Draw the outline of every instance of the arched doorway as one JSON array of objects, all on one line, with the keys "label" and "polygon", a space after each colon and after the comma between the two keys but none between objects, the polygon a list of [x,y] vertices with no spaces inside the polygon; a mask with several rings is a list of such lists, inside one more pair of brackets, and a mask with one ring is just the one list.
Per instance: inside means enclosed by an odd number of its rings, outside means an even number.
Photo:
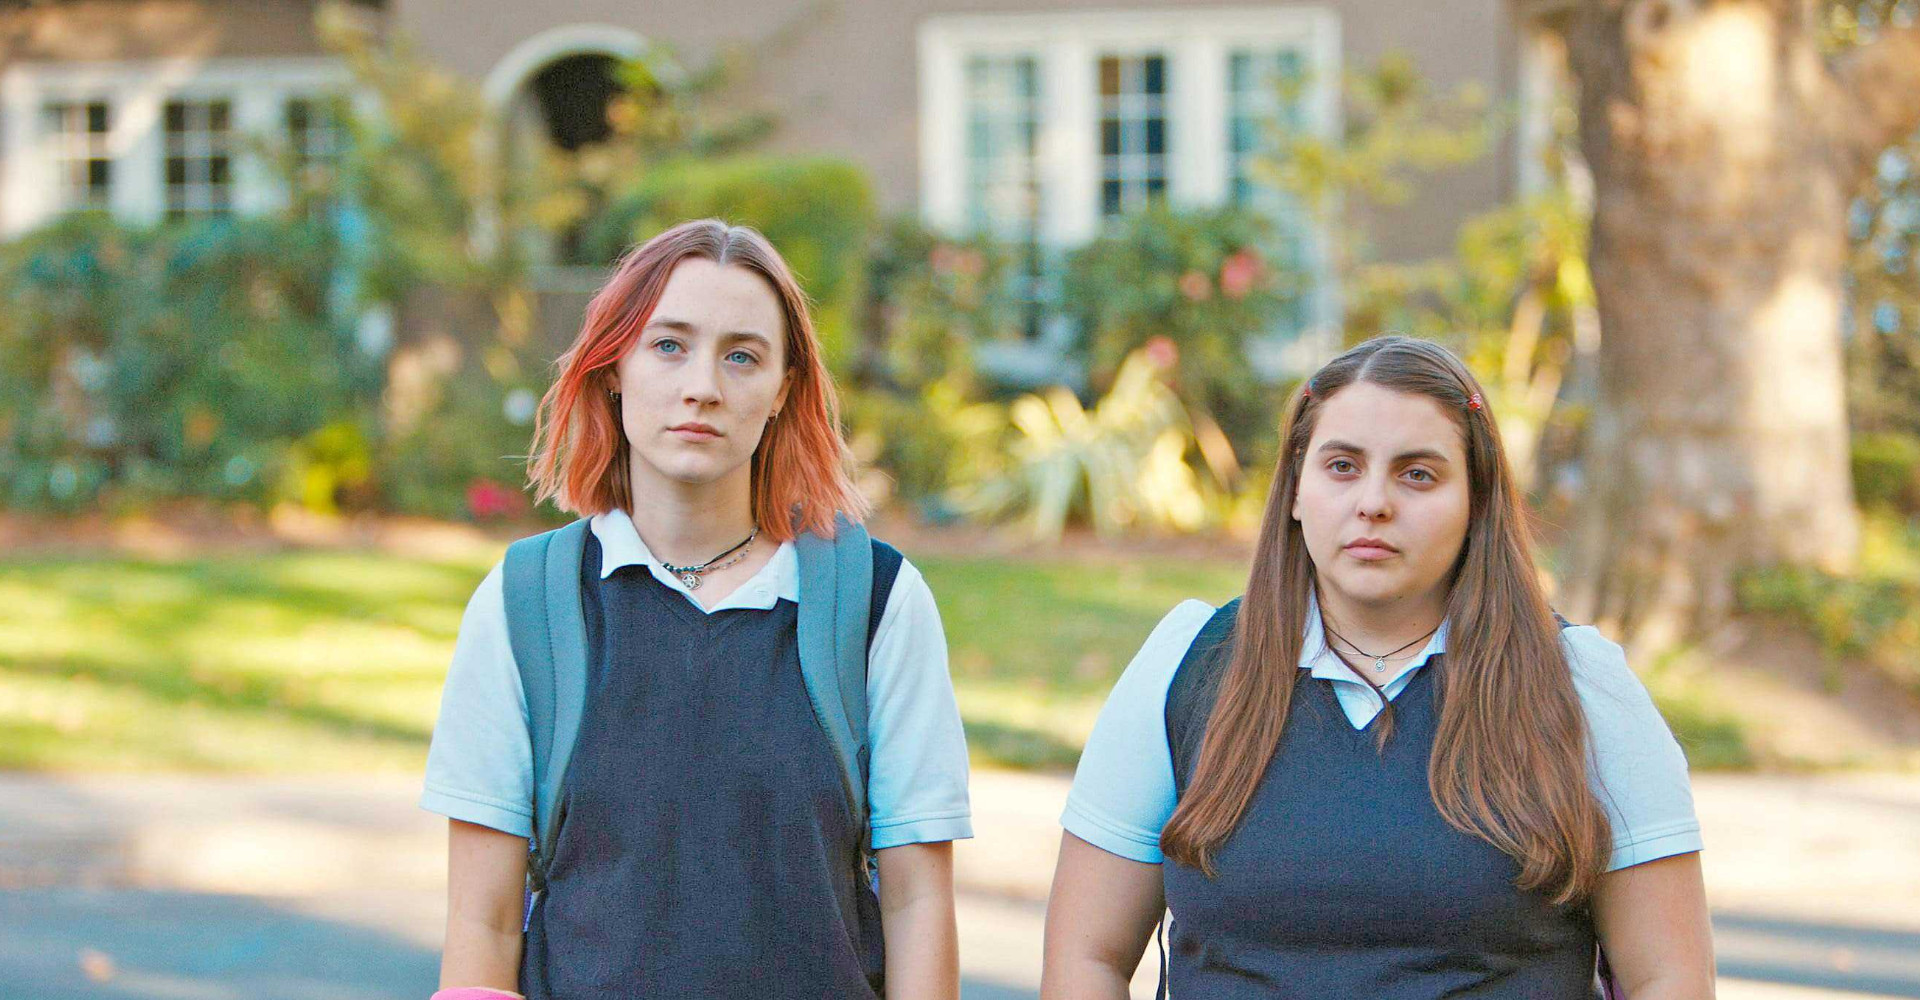
[{"label": "arched doorway", "polygon": [[[502,111],[503,133],[497,149],[509,171],[532,171],[555,152],[577,155],[614,137],[608,110],[624,91],[620,70],[625,61],[641,57],[649,48],[644,38],[631,31],[607,25],[574,25],[547,30],[520,43],[499,62],[483,83],[483,93]],[[548,272],[540,283],[565,287],[580,283],[584,276],[566,273],[576,267],[594,268],[596,276],[606,261],[582,259],[579,228],[535,241],[527,248],[535,262]]]}]

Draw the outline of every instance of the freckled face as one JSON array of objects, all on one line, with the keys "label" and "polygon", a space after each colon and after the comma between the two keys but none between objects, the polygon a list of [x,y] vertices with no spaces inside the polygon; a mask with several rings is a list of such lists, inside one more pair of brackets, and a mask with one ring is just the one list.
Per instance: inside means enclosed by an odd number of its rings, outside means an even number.
[{"label": "freckled face", "polygon": [[706,484],[750,474],[750,461],[772,416],[784,404],[788,390],[785,318],[774,290],[760,274],[739,265],[721,265],[703,258],[688,258],[675,267],[641,336],[615,366],[622,427],[631,448],[634,487]]},{"label": "freckled face", "polygon": [[1435,399],[1360,382],[1345,387],[1322,404],[1305,457],[1292,514],[1300,523],[1322,596],[1349,606],[1387,607],[1413,602],[1444,604],[1450,574],[1465,541],[1470,499],[1464,436],[1459,426]]}]

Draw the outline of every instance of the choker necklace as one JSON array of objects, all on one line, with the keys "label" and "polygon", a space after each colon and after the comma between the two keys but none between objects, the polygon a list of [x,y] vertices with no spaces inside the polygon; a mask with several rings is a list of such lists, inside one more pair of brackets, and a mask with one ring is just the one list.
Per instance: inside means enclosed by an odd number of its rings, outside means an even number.
[{"label": "choker necklace", "polygon": [[758,529],[757,525],[745,539],[705,562],[697,565],[678,566],[662,561],[661,566],[675,575],[690,590],[696,590],[702,585],[702,575],[730,567],[745,558],[750,550],[750,546],[757,536]]},{"label": "choker necklace", "polygon": [[1373,670],[1377,673],[1384,672],[1387,659],[1392,658],[1433,635],[1437,631],[1438,625],[1414,640],[1388,653],[1375,655],[1366,652],[1331,628],[1323,619],[1322,623],[1325,631],[1360,655],[1373,660]]}]

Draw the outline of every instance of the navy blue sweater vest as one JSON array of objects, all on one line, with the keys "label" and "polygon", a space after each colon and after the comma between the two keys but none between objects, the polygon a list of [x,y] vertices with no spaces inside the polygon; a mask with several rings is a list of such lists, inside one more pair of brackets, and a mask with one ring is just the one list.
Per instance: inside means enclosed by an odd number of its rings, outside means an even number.
[{"label": "navy blue sweater vest", "polygon": [[[1586,1000],[1594,996],[1595,936],[1585,906],[1556,906],[1541,894],[1517,889],[1518,863],[1489,844],[1448,826],[1432,803],[1427,773],[1437,719],[1436,684],[1445,657],[1428,660],[1393,701],[1394,732],[1382,752],[1374,725],[1355,731],[1326,682],[1301,669],[1278,748],[1239,827],[1215,853],[1216,878],[1169,860],[1163,867],[1164,890],[1174,920],[1170,937],[1169,992],[1172,997],[1427,1000],[1449,997],[1513,1000]],[[1178,794],[1184,796],[1232,645],[1233,603],[1216,615],[1189,649],[1170,688],[1165,717]]]},{"label": "navy blue sweater vest", "polygon": [[[883,945],[876,894],[862,874],[861,828],[852,815],[831,745],[815,719],[800,673],[794,603],[782,600],[771,610],[735,609],[706,614],[637,565],[600,580],[601,546],[589,535],[581,563],[583,602],[589,640],[587,707],[566,779],[567,797],[547,889],[531,915],[521,973],[522,992],[533,1000],[648,997],[875,998],[883,995]],[[878,541],[870,641],[900,562],[898,553]]]}]

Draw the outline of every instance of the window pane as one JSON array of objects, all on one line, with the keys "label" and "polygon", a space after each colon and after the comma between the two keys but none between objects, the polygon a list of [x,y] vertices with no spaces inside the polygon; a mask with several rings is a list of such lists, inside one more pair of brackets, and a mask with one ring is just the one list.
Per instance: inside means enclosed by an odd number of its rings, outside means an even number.
[{"label": "window pane", "polygon": [[[1038,59],[1028,54],[983,54],[968,58],[965,71],[965,216],[969,228],[1015,247],[1038,244],[1040,199],[1038,160],[1042,98]],[[1022,306],[1022,327],[1037,330],[1046,294],[1045,282],[1022,275],[1018,266],[1008,277],[1014,298]]]},{"label": "window pane", "polygon": [[1106,56],[1101,59],[1103,83],[1110,77],[1116,90],[1101,95],[1101,176],[1103,180],[1100,214],[1110,217],[1142,206],[1165,193],[1167,182],[1166,169],[1169,138],[1166,99],[1166,56],[1151,53],[1131,56]]},{"label": "window pane", "polygon": [[165,194],[170,218],[193,213],[226,211],[231,203],[232,169],[228,131],[231,121],[231,102],[224,99],[208,100],[180,100],[167,103],[164,114],[167,154],[164,165]]}]

